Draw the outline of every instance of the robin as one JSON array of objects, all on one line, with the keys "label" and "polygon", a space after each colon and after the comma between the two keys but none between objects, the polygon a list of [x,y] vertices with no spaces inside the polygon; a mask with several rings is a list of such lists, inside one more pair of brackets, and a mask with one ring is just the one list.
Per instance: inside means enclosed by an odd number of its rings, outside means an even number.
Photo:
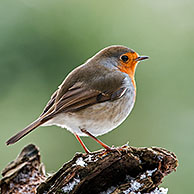
[{"label": "robin", "polygon": [[134,105],[136,96],[135,71],[138,62],[149,58],[146,56],[140,56],[133,50],[124,46],[116,46],[118,45],[105,48],[100,51],[94,56],[78,67],[73,70],[66,78],[54,93],[41,114],[36,120],[14,136],[9,139],[6,143],[8,145],[16,142],[39,126],[45,126],[56,125],[66,129],[73,133],[84,149],[88,153],[89,151],[79,136],[89,136],[99,143],[107,150],[111,150],[111,148],[95,137],[109,132],[121,124],[130,113]]}]

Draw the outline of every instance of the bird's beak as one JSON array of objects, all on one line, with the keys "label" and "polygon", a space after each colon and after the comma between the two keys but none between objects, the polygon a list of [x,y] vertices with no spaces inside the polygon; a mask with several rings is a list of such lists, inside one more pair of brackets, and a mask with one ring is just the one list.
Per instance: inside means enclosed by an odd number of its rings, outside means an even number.
[{"label": "bird's beak", "polygon": [[135,61],[140,61],[145,60],[150,58],[147,56],[140,56],[136,58]]}]

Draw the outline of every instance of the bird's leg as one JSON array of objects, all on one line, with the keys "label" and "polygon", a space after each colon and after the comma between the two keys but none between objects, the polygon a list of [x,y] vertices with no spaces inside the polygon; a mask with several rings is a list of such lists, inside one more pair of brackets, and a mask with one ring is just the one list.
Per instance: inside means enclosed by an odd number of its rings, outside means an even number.
[{"label": "bird's leg", "polygon": [[81,129],[81,131],[89,136],[93,139],[103,147],[107,150],[110,151],[112,150],[109,146],[105,144],[101,141],[91,134],[86,130],[85,129]]},{"label": "bird's leg", "polygon": [[90,153],[90,152],[85,145],[79,136],[75,133],[74,134],[76,138],[79,142],[85,151],[86,153]]}]

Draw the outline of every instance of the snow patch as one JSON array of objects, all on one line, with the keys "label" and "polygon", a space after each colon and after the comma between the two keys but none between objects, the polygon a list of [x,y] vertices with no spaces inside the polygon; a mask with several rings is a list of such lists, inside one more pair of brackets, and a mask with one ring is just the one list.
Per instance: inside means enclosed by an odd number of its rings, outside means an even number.
[{"label": "snow patch", "polygon": [[98,158],[94,159],[95,156],[91,155],[87,155],[89,156],[84,160],[87,162],[95,162],[99,159],[96,159]]},{"label": "snow patch", "polygon": [[152,175],[156,170],[157,172],[157,168],[153,169],[155,170],[148,170],[146,171],[147,175],[148,176],[152,176]]},{"label": "snow patch", "polygon": [[140,178],[141,180],[146,178],[147,177],[153,176],[152,175],[156,170],[157,172],[157,168],[153,169],[155,170],[148,170],[140,176]]},{"label": "snow patch", "polygon": [[132,191],[136,191],[137,190],[142,186],[144,185],[136,181],[132,181],[131,183],[131,187]]},{"label": "snow patch", "polygon": [[[144,185],[139,183],[140,182],[134,181],[132,179],[131,186],[131,187],[124,191],[123,192],[124,194],[128,194],[132,192],[132,193],[136,193],[133,191],[136,191],[142,186]],[[137,193],[139,194],[139,192]]]},{"label": "snow patch", "polygon": [[69,193],[72,189],[73,191],[73,188],[81,181],[79,179],[75,178],[74,177],[73,181],[67,184],[61,189],[64,193]]},{"label": "snow patch", "polygon": [[88,155],[88,157],[84,160],[88,162],[92,162],[92,155]]},{"label": "snow patch", "polygon": [[146,174],[144,172],[140,177],[141,180],[146,178]]},{"label": "snow patch", "polygon": [[167,194],[168,192],[168,188],[164,188],[160,187],[162,188],[157,188],[153,191],[149,194]]},{"label": "snow patch", "polygon": [[76,164],[77,165],[79,165],[83,167],[87,166],[87,165],[84,161],[82,157],[81,157],[77,159]]}]

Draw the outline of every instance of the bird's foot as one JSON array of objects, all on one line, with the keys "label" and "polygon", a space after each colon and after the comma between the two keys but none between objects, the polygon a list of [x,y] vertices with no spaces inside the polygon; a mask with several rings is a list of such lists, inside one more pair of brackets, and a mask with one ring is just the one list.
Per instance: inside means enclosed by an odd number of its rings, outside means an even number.
[{"label": "bird's foot", "polygon": [[128,147],[129,147],[128,144],[126,144],[121,147],[114,147],[114,145],[112,145],[112,147],[107,146],[109,147],[105,149],[104,152],[100,153],[99,156],[102,157],[108,154],[108,153],[115,152],[115,151],[119,153],[119,155],[122,155],[122,152],[126,152]]}]

